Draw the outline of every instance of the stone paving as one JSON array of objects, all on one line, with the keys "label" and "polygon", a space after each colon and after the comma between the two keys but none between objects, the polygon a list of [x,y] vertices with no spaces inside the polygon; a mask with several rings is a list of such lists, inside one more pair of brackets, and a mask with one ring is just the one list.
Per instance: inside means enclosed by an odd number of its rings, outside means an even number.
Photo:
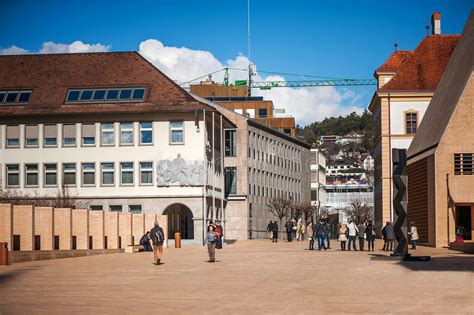
[{"label": "stone paving", "polygon": [[[292,313],[392,313],[396,312],[425,313],[474,313],[474,256],[441,249],[419,248],[416,254],[429,254],[433,256],[431,262],[402,262],[388,258],[385,252],[344,252],[334,249],[323,252],[306,250],[307,244],[281,242],[274,244],[268,241],[256,240],[238,242],[217,252],[217,262],[213,264],[207,263],[207,252],[203,247],[195,245],[181,248],[165,250],[162,266],[152,264],[152,253],[126,254],[114,254],[22,263],[8,266],[0,266],[0,314],[35,313],[161,313],[165,314],[228,313]],[[339,247],[335,241],[332,248]]]}]

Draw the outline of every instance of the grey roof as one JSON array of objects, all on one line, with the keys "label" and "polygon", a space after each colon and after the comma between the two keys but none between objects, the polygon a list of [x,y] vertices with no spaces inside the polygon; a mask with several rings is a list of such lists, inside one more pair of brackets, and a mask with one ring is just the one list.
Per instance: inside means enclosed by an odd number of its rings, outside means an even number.
[{"label": "grey roof", "polygon": [[423,118],[416,134],[407,152],[408,158],[412,158],[426,151],[436,147],[442,138],[471,75],[473,71],[474,61],[474,11],[472,11],[466,24],[462,35],[452,55],[431,101]]}]

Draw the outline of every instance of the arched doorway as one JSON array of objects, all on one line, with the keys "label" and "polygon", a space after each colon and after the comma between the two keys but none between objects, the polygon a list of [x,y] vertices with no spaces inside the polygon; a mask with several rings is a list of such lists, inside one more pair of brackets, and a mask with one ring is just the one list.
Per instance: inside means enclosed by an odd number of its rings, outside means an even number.
[{"label": "arched doorway", "polygon": [[182,204],[176,203],[178,204],[173,204],[167,207],[163,213],[164,215],[168,215],[168,239],[174,239],[174,232],[181,232],[181,239],[194,239],[194,230],[193,215],[190,209],[186,206]]}]

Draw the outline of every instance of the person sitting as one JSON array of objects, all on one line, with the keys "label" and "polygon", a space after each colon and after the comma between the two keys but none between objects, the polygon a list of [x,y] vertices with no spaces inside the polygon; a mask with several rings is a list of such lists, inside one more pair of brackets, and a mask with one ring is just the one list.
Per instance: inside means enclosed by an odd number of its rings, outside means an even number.
[{"label": "person sitting", "polygon": [[150,233],[148,230],[142,237],[141,236],[140,243],[138,243],[144,247],[144,251],[152,251],[152,247],[150,243]]}]

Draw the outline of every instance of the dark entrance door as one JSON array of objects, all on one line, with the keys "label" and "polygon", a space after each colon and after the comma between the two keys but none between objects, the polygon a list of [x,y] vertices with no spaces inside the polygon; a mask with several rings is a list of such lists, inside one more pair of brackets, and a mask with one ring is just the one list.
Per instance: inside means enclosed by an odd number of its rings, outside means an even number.
[{"label": "dark entrance door", "polygon": [[464,234],[463,236],[465,240],[472,240],[472,219],[471,206],[456,206],[456,229],[459,225],[463,228]]},{"label": "dark entrance door", "polygon": [[168,239],[174,239],[174,232],[181,232],[181,239],[194,239],[194,230],[193,215],[190,209],[186,206],[182,204],[174,204],[167,207],[163,214],[168,216]]}]

